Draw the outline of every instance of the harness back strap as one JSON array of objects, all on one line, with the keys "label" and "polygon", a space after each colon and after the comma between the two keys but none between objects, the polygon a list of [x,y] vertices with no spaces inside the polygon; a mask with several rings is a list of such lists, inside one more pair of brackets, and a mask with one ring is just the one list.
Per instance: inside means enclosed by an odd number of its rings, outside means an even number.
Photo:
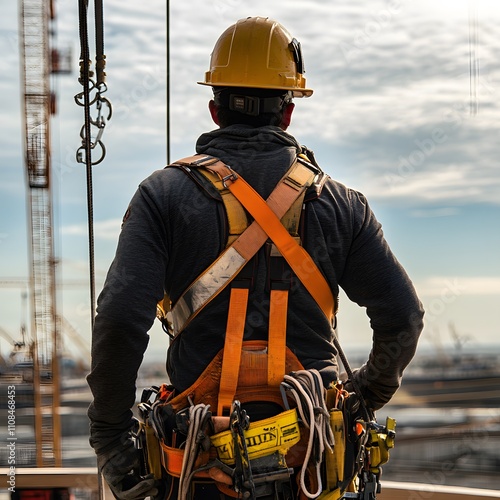
[{"label": "harness back strap", "polygon": [[222,416],[229,411],[236,392],[241,359],[244,329],[246,318],[246,312],[249,292],[248,288],[235,288],[231,289],[225,340],[219,389],[217,415]]},{"label": "harness back strap", "polygon": [[[225,164],[219,163],[205,167],[217,173],[231,191],[254,218],[257,223],[273,241],[277,248],[329,320],[332,321],[336,310],[336,302],[326,280],[311,257],[296,241],[283,226],[273,210],[248,183]],[[238,239],[233,246],[233,248],[237,245]],[[293,184],[287,184],[294,188]]]},{"label": "harness back strap", "polygon": [[268,386],[278,386],[283,381],[283,377],[286,372],[285,368],[286,348],[286,330],[288,297],[288,290],[271,290],[270,295],[269,327],[268,338]]},{"label": "harness back strap", "polygon": [[[269,237],[257,221],[253,221],[247,229],[189,286],[173,306],[171,310],[173,322],[174,335],[178,335],[196,315],[203,308],[225,288],[249,260],[253,257]],[[284,216],[294,202],[313,182],[316,174],[306,165],[296,160],[275,188],[267,200],[269,211],[278,220]],[[209,157],[199,158],[195,156],[176,163],[176,165],[189,168],[196,160],[196,165],[216,174],[224,187],[228,187],[227,181],[237,174],[217,158]],[[265,206],[267,203],[255,193]]]}]

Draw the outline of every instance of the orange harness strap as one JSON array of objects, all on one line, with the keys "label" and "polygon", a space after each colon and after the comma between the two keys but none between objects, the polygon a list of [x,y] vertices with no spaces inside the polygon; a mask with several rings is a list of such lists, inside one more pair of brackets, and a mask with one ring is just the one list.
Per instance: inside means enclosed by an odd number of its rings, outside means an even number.
[{"label": "orange harness strap", "polygon": [[249,291],[247,288],[232,288],[231,290],[227,322],[223,357],[219,389],[217,415],[219,416],[228,415],[236,392],[241,358],[244,329],[246,318],[246,313]]},{"label": "orange harness strap", "polygon": [[[270,238],[309,292],[316,301],[328,319],[332,320],[336,311],[336,304],[329,285],[310,256],[288,232],[270,207],[251,186],[222,162],[204,167],[220,176],[222,181]],[[222,411],[227,411],[233,401],[237,386],[246,314],[246,303],[248,296],[248,290],[234,289],[231,292],[218,403],[218,415],[223,415]],[[268,351],[268,386],[276,386],[280,384],[285,373],[287,308],[288,302],[288,290],[271,290],[269,320]],[[277,202],[278,206],[283,201],[278,198]],[[295,189],[300,189],[298,184]],[[293,188],[293,184],[287,184]]]},{"label": "orange harness strap", "polygon": [[[217,415],[221,416],[228,415],[237,390],[241,361],[246,313],[249,292],[247,288],[232,288],[230,297],[220,381],[218,394]],[[283,380],[286,370],[286,331],[288,296],[288,290],[271,290],[269,320],[269,325],[267,361],[268,372],[267,377],[267,384],[271,387],[278,387]]]},{"label": "orange harness strap", "polygon": [[289,234],[271,209],[255,190],[241,177],[227,166],[221,163],[204,167],[218,174],[228,188],[252,216],[259,225],[273,241],[276,246],[305,287],[318,304],[328,319],[332,321],[336,310],[336,303],[328,283],[309,254]]},{"label": "orange harness strap", "polygon": [[286,344],[286,331],[287,317],[288,295],[288,290],[271,290],[270,299],[269,324],[268,345],[268,386],[279,386],[282,381],[285,374]]},{"label": "orange harness strap", "polygon": [[[232,279],[257,252],[269,237],[258,222],[254,221],[203,273],[194,280],[172,307],[171,311],[174,325],[174,335],[178,335],[197,314],[216,296],[229,284]],[[284,216],[293,204],[313,181],[315,174],[296,160],[267,199],[270,213],[275,213],[275,218],[280,226],[279,219]],[[176,163],[176,165],[189,167],[196,164],[216,174],[223,186],[227,187],[225,177],[235,175],[234,171],[217,159],[211,157],[199,158],[194,163],[194,156]],[[265,205],[267,203],[255,193]]]}]

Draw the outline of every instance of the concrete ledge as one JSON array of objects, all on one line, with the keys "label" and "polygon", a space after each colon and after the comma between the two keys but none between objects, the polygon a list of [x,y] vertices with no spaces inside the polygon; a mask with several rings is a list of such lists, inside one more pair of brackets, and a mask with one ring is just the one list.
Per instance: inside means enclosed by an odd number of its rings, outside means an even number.
[{"label": "concrete ledge", "polygon": [[[382,493],[376,496],[378,500],[471,500],[479,498],[500,498],[500,490],[490,490],[451,486],[436,485],[421,483],[398,482],[382,481]],[[97,468],[20,468],[15,470],[15,488],[71,488],[86,489],[94,491],[98,490]],[[10,470],[4,467],[0,469],[0,476],[7,478],[5,489],[8,488]],[[104,493],[104,498],[114,498],[105,484]]]},{"label": "concrete ledge", "polygon": [[[97,469],[92,467],[84,468],[69,468],[65,467],[61,468],[15,468],[15,488],[77,488],[94,490],[98,489]],[[0,475],[5,478],[7,475],[6,487],[7,489],[10,475],[10,469],[6,468],[0,468]]]},{"label": "concrete ledge", "polygon": [[382,500],[450,500],[454,499],[461,500],[470,500],[478,498],[500,498],[500,490],[493,490],[470,488],[455,486],[451,486],[437,485],[422,483],[398,482],[382,481],[382,489],[381,493],[377,495],[377,499]]}]

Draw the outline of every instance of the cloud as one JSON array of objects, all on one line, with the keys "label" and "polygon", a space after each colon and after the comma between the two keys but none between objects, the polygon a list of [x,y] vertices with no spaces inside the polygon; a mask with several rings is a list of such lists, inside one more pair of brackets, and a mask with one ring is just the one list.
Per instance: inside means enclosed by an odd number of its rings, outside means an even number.
[{"label": "cloud", "polygon": [[[122,221],[121,219],[107,219],[109,220],[98,221],[93,223],[94,231],[94,235],[95,239],[109,240],[116,241],[118,238],[120,232]],[[61,227],[61,234],[64,236],[82,236],[87,238],[88,234],[88,226],[85,224],[74,224]]]},{"label": "cloud", "polygon": [[459,296],[467,296],[471,295],[478,296],[500,296],[500,276],[433,276],[416,283],[416,287],[420,295],[424,297],[439,297],[450,302]]},{"label": "cloud", "polygon": [[[465,199],[481,202],[487,201],[485,194],[485,179],[476,177],[473,166],[455,165],[441,166],[441,169],[420,172],[411,170],[411,163],[406,173],[393,175],[389,172],[385,178],[376,181],[376,185],[371,187],[370,192],[371,196],[379,198],[408,199],[418,199],[433,203],[454,201],[458,203]],[[500,201],[495,194],[489,201],[493,203]]]},{"label": "cloud", "polygon": [[414,210],[410,212],[413,217],[424,218],[445,217],[458,215],[461,211],[454,207],[441,207],[443,208],[431,209],[424,209]]},{"label": "cloud", "polygon": [[[198,135],[214,127],[206,110],[211,90],[197,85],[208,66],[213,45],[220,33],[237,19],[251,15],[266,15],[283,23],[302,43],[308,83],[316,90],[312,98],[298,100],[291,131],[303,143],[318,142],[328,158],[342,148],[350,151],[344,167],[355,171],[357,181],[367,194],[391,203],[407,200],[417,204],[442,199],[444,203],[498,203],[500,199],[500,169],[496,168],[499,155],[497,133],[500,99],[500,67],[495,63],[500,46],[497,30],[500,11],[495,3],[480,2],[478,10],[480,31],[480,72],[477,87],[479,114],[470,116],[469,39],[467,2],[460,0],[454,3],[397,1],[374,1],[368,6],[361,0],[344,3],[314,1],[290,3],[285,10],[277,3],[260,0],[250,3],[239,0],[193,1],[188,3],[172,2],[170,20],[171,148],[189,154]],[[165,1],[151,0],[146,8],[141,4],[109,0],[104,13],[109,97],[115,112],[102,137],[107,149],[106,165],[119,166],[106,180],[122,186],[126,181],[122,172],[136,171],[142,175],[162,166],[165,148],[166,119],[165,74],[166,64]],[[64,151],[60,171],[72,172],[83,114],[73,101],[73,95],[82,90],[77,81],[78,36],[76,11],[69,0],[58,1],[58,40],[74,45],[73,77],[60,79],[61,132]],[[8,109],[2,105],[2,123],[9,123],[9,117],[16,114],[16,126],[6,128],[1,140],[4,161],[19,154],[20,142],[16,73],[8,70],[19,63],[10,48],[17,45],[16,33],[3,21],[0,40],[5,56],[0,63],[8,79],[0,84],[4,95],[15,90],[17,98],[7,100]],[[419,162],[420,144],[428,144],[438,129],[446,139],[423,151],[425,158]],[[412,162],[413,172],[401,166],[401,159]],[[11,8],[8,15],[15,17],[15,9]]]}]

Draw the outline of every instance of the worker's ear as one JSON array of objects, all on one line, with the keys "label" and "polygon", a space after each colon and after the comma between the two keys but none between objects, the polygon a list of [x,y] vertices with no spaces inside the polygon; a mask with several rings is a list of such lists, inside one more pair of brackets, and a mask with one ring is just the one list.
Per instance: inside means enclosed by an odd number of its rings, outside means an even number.
[{"label": "worker's ear", "polygon": [[282,120],[280,126],[281,130],[287,130],[291,122],[291,120],[295,104],[291,102],[286,105],[284,110]]},{"label": "worker's ear", "polygon": [[220,126],[219,121],[217,114],[217,106],[214,101],[215,100],[210,100],[209,103],[209,109],[212,119],[216,125]]}]

